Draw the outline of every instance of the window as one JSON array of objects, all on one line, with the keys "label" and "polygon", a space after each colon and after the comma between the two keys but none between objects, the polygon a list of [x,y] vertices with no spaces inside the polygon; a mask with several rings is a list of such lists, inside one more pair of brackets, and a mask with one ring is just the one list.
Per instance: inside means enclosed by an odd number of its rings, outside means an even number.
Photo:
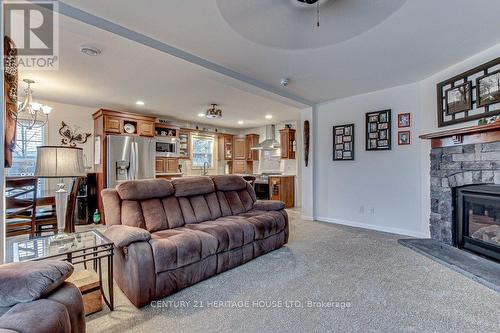
[{"label": "window", "polygon": [[214,144],[214,137],[192,135],[192,167],[203,167],[204,163],[208,161],[209,168],[213,168]]},{"label": "window", "polygon": [[[45,141],[45,127],[40,127],[30,129],[17,125],[16,130],[16,145],[13,152],[12,167],[7,170],[7,176],[30,176],[34,175],[36,164],[37,147],[43,145]],[[34,125],[39,127],[41,123]]]}]

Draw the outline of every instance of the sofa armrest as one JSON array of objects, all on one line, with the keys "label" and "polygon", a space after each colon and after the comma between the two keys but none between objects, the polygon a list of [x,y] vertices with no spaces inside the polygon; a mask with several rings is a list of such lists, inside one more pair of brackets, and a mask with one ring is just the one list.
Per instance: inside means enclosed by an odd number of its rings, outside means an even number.
[{"label": "sofa armrest", "polygon": [[254,204],[253,208],[257,210],[270,211],[277,211],[285,209],[285,203],[281,201],[275,200],[257,200]]},{"label": "sofa armrest", "polygon": [[146,230],[141,228],[129,226],[121,225],[112,225],[105,230],[105,236],[109,238],[113,242],[116,247],[121,248],[126,247],[131,244],[135,242],[148,242],[151,238],[151,234]]}]

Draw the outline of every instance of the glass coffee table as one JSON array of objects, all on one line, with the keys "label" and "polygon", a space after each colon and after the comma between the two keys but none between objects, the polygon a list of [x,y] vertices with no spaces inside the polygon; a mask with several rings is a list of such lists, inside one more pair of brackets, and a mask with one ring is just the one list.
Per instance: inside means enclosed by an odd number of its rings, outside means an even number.
[{"label": "glass coffee table", "polygon": [[[110,310],[114,310],[113,284],[113,242],[96,230],[66,234],[62,237],[54,236],[37,237],[29,240],[13,242],[13,261],[18,262],[34,260],[56,259],[65,260],[75,265],[82,263],[87,270],[87,264],[91,263],[94,271],[99,275],[99,287],[105,302]],[[104,293],[101,260],[107,257],[107,274],[108,296]]]}]

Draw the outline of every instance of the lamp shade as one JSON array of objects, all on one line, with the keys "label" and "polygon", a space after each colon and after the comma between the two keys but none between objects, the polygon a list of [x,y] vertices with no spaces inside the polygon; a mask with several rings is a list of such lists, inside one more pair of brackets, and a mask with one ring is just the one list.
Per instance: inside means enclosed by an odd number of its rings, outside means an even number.
[{"label": "lamp shade", "polygon": [[64,178],[85,176],[84,160],[83,155],[83,149],[75,147],[53,146],[41,146],[37,148],[37,159],[35,173],[35,177],[50,178]]}]

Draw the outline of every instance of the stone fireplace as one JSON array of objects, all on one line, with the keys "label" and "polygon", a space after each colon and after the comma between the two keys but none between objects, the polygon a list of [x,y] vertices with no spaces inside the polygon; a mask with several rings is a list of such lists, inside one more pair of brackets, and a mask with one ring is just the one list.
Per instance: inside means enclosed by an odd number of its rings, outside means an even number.
[{"label": "stone fireplace", "polygon": [[[430,173],[431,179],[430,195],[431,199],[430,233],[432,238],[453,246],[464,247],[463,238],[464,225],[460,224],[467,218],[462,207],[458,209],[458,196],[461,190],[468,188],[472,185],[500,184],[500,123],[491,125],[476,126],[455,131],[449,131],[425,135],[420,137],[432,140],[432,149],[430,155],[431,169]],[[483,214],[492,214],[491,209],[484,209]],[[489,227],[489,232],[497,232],[496,227]],[[498,195],[498,206],[500,210],[500,195]],[[479,214],[478,208],[474,207],[474,211]],[[497,225],[494,219],[492,225]],[[497,235],[491,235],[495,240]]]}]

